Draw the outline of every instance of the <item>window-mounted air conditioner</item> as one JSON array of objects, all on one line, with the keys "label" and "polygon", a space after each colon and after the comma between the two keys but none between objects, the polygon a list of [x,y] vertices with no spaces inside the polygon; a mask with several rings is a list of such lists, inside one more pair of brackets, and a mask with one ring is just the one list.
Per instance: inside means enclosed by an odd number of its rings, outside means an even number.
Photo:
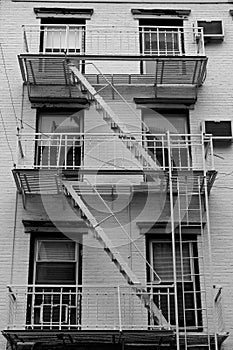
[{"label": "window-mounted air conditioner", "polygon": [[221,141],[228,141],[232,140],[232,124],[231,120],[223,120],[219,121],[213,120],[209,120],[207,121],[203,121],[201,126],[202,128],[202,132],[205,134],[210,134],[212,135],[214,140]]},{"label": "window-mounted air conditioner", "polygon": [[220,40],[221,42],[224,38],[224,33],[223,22],[220,20],[198,20],[197,23],[197,27],[203,27],[204,39],[207,42],[212,40],[215,41]]}]

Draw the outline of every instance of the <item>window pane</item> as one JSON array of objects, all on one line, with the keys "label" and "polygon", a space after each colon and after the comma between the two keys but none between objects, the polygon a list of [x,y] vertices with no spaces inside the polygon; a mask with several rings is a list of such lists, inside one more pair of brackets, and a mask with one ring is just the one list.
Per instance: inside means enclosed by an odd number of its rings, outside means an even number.
[{"label": "window pane", "polygon": [[38,254],[37,259],[40,261],[46,260],[55,261],[62,261],[66,260],[74,261],[75,259],[75,244],[74,242],[70,242],[64,241],[65,242],[57,241],[59,242],[53,241],[39,241],[38,244]]},{"label": "window pane", "polygon": [[63,284],[75,284],[76,280],[75,274],[76,275],[75,263],[66,263],[62,262],[64,263],[37,263],[36,270],[36,283],[39,284],[54,284],[58,283]]},{"label": "window pane", "polygon": [[[170,281],[174,281],[173,274],[173,267],[172,246],[172,242],[157,242],[153,244],[153,267],[156,272],[162,280],[162,282]],[[182,268],[181,261],[183,260],[183,275],[184,281],[191,281],[191,272],[189,247],[189,243],[183,243],[182,246],[183,259],[181,260],[180,245],[178,242],[176,245],[176,276],[178,281],[182,281]]]},{"label": "window pane", "polygon": [[186,113],[183,111],[159,111],[151,109],[147,109],[143,110],[143,120],[147,125],[148,126],[151,133],[154,134],[164,133],[168,131],[172,133],[184,134],[188,132],[188,119]]},{"label": "window pane", "polygon": [[44,52],[63,52],[67,50],[69,52],[80,52],[82,49],[82,40],[84,33],[84,27],[79,25],[55,25],[53,26],[45,26],[43,30],[42,29],[42,34],[44,34],[43,40],[44,44]]},{"label": "window pane", "polygon": [[80,133],[81,131],[81,123],[82,115],[83,115],[81,111],[76,111],[78,112],[71,112],[73,113],[68,112],[60,113],[53,113],[55,112],[49,113],[50,112],[41,113],[39,121],[39,132],[46,133]]},{"label": "window pane", "polygon": [[49,27],[45,28],[45,35],[46,41],[45,45],[46,49],[52,49],[50,50],[65,48],[66,32],[66,27],[62,26],[64,27]]}]

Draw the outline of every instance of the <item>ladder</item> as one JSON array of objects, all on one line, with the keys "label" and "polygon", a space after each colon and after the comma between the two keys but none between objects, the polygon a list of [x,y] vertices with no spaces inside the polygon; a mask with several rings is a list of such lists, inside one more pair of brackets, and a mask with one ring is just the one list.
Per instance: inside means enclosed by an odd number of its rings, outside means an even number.
[{"label": "ladder", "polygon": [[[203,219],[204,213],[201,192],[201,179],[198,177],[194,188],[186,178],[186,181],[177,179],[177,196],[178,218],[179,254],[180,252],[182,295],[183,313],[184,331],[182,335],[176,335],[183,338],[184,350],[210,350],[212,349],[209,331],[207,308],[207,301],[204,265],[204,254],[205,256],[203,237]],[[185,254],[185,245],[189,244],[190,242],[182,238],[182,221],[185,219],[188,225],[193,222],[193,216],[200,226],[200,235],[196,243],[196,249],[188,254],[190,255]],[[195,328],[205,328],[205,336],[200,337],[199,339],[189,332],[190,327],[188,324],[188,319],[191,314],[195,314]],[[194,284],[193,291],[186,290],[185,283],[187,280]],[[196,207],[190,209],[191,201],[194,194],[197,202]],[[193,298],[193,306],[187,305],[187,297]],[[190,267],[190,271],[187,271],[187,260],[189,261]],[[199,279],[199,286],[196,290],[196,279]],[[196,270],[194,267],[196,264]]]},{"label": "ladder", "polygon": [[151,299],[151,295],[147,292],[146,288],[142,288],[140,281],[122,257],[119,252],[114,246],[112,242],[107,235],[101,225],[105,221],[115,214],[111,212],[106,218],[98,222],[82,199],[80,194],[76,191],[70,181],[62,181],[64,188],[64,192],[66,196],[70,196],[73,200],[74,206],[78,206],[89,226],[93,230],[95,234],[95,238],[99,240],[104,248],[105,251],[111,259],[112,261],[126,280],[129,285],[131,285],[136,294],[140,299],[149,312],[155,324],[160,326],[165,329],[170,329],[170,326],[166,319],[163,315],[161,311],[157,306]]},{"label": "ladder", "polygon": [[[140,141],[135,134],[131,133],[120,119],[111,108],[100,95],[99,92],[104,89],[102,88],[98,91],[92,86],[80,71],[72,62],[68,62],[68,66],[70,70],[76,78],[81,92],[86,93],[87,97],[90,101],[95,101],[96,105],[96,109],[101,115],[103,119],[111,128],[115,134],[117,134],[123,143],[130,151],[140,164],[142,168],[146,167],[144,168],[155,170],[159,170],[160,168],[145,149],[142,145]],[[114,86],[109,82],[109,85],[116,90]]]}]

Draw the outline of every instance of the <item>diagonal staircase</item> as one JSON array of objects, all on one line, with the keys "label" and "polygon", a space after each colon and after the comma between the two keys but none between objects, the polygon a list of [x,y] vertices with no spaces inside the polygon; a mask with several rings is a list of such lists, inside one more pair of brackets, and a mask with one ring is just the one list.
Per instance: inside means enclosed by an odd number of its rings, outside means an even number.
[{"label": "diagonal staircase", "polygon": [[[112,109],[105,101],[100,95],[99,93],[102,88],[98,91],[92,86],[80,71],[71,61],[68,65],[69,69],[76,78],[81,92],[86,94],[88,99],[91,101],[95,101],[96,105],[96,109],[101,115],[103,119],[111,128],[115,134],[117,134],[123,143],[130,151],[138,161],[143,169],[144,168],[154,170],[160,170],[160,168],[144,148],[141,143],[140,136],[138,137],[129,130]],[[148,131],[145,125],[145,132]],[[113,88],[115,87],[111,85]]]},{"label": "diagonal staircase", "polygon": [[89,225],[95,233],[95,237],[100,241],[106,252],[120,272],[126,280],[128,284],[130,284],[142,302],[149,312],[154,324],[158,325],[165,329],[169,329],[170,327],[167,321],[163,315],[161,311],[152,300],[150,295],[145,288],[142,287],[140,281],[122,257],[109,238],[102,227],[101,228],[101,223],[108,219],[112,216],[114,216],[114,213],[110,213],[106,218],[98,222],[82,199],[80,193],[75,189],[73,184],[69,181],[63,181],[64,190],[65,196],[70,196],[73,200],[75,206],[78,206]]},{"label": "diagonal staircase", "polygon": [[[125,279],[133,288],[145,307],[148,309],[151,319],[155,325],[158,325],[165,329],[170,329],[170,326],[161,311],[154,302],[146,288],[142,288],[140,281],[124,260],[111,241],[100,224],[115,214],[112,212],[104,219],[98,222],[82,199],[81,194],[73,186],[71,182],[67,181],[63,181],[65,194],[72,197],[74,204],[79,207],[89,225],[95,231],[95,236],[103,245],[104,249]],[[119,138],[130,152],[131,152],[142,168],[158,171],[160,168],[141,144],[141,135],[137,136],[130,131],[120,119],[118,116],[99,94],[100,91],[106,87],[102,88],[98,91],[92,86],[79,70],[72,62],[68,62],[68,66],[79,87],[80,91],[85,94],[90,101],[94,101],[96,105],[96,109],[103,119],[110,127],[114,133],[118,135]],[[145,127],[143,131],[148,131]]]}]

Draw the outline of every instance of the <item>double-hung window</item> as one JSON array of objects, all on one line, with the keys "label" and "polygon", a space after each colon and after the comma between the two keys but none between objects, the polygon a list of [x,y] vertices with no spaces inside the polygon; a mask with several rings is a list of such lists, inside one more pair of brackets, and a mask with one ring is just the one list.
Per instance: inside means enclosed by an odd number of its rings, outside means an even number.
[{"label": "double-hung window", "polygon": [[46,19],[42,19],[41,22],[40,52],[47,53],[65,53],[69,54],[76,53],[84,53],[85,49],[85,20],[79,19],[73,19],[65,18],[67,19],[57,18],[50,18]]},{"label": "double-hung window", "polygon": [[28,309],[27,322],[33,327],[46,329],[67,328],[80,324],[80,303],[81,301],[79,291],[77,286],[78,282],[78,266],[79,246],[76,242],[66,239],[38,239],[35,241],[34,254],[33,279],[33,287],[30,287],[28,293]]}]

